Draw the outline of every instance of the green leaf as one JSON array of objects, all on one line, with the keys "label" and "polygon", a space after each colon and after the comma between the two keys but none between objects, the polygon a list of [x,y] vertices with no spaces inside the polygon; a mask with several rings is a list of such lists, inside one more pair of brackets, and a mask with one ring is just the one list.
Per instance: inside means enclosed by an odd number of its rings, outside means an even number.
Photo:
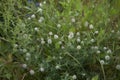
[{"label": "green leaf", "polygon": [[92,80],[98,80],[98,75],[97,75],[93,77]]},{"label": "green leaf", "polygon": [[58,43],[56,43],[55,46],[56,49],[59,49],[60,48],[60,44]]},{"label": "green leaf", "polygon": [[13,76],[9,73],[8,73],[5,75],[7,79],[9,79]]}]

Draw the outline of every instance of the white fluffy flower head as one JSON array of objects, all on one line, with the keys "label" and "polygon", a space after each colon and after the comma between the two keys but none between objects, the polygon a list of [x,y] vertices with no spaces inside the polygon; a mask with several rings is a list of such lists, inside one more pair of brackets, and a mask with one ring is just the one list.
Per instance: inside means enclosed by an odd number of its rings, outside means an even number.
[{"label": "white fluffy flower head", "polygon": [[45,70],[42,66],[39,70],[42,72],[46,71]]},{"label": "white fluffy flower head", "polygon": [[59,38],[58,35],[55,34],[54,37],[54,39],[58,39]]},{"label": "white fluffy flower head", "polygon": [[108,55],[106,55],[105,58],[105,60],[110,60],[110,56]]},{"label": "white fluffy flower head", "polygon": [[62,26],[59,24],[57,24],[57,27],[60,28]]},{"label": "white fluffy flower head", "polygon": [[48,40],[48,44],[52,44],[52,40],[49,38]]},{"label": "white fluffy flower head", "polygon": [[80,44],[79,46],[78,44],[77,49],[80,50],[81,48]]},{"label": "white fluffy flower head", "polygon": [[77,79],[77,77],[78,76],[74,75],[72,76],[73,80]]},{"label": "white fluffy flower head", "polygon": [[89,29],[93,29],[94,27],[91,23],[89,26]]},{"label": "white fluffy flower head", "polygon": [[73,18],[72,17],[71,22],[75,23],[73,22],[76,22],[75,18]]},{"label": "white fluffy flower head", "polygon": [[22,67],[26,69],[27,68],[27,64],[22,64]]},{"label": "white fluffy flower head", "polygon": [[35,71],[33,70],[31,70],[29,71],[31,75],[34,75],[35,73]]}]

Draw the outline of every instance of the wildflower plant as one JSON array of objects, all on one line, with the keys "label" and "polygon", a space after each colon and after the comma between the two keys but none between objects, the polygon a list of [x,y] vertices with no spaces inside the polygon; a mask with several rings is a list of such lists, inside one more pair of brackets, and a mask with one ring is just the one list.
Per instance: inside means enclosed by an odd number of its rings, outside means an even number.
[{"label": "wildflower plant", "polygon": [[118,1],[118,3],[114,1],[110,2],[110,0],[104,0],[98,1],[94,0],[90,1],[84,0],[30,0],[5,0],[7,1],[1,0],[0,7],[0,80],[119,80],[120,72],[120,60],[119,56],[120,50],[119,44],[120,38],[120,31],[119,10],[111,3],[116,3],[117,6],[120,2]]}]

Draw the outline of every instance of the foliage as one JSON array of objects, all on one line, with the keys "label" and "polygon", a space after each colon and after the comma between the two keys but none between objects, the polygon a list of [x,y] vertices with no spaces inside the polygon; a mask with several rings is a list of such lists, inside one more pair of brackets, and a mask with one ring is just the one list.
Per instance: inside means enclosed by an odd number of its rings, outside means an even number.
[{"label": "foliage", "polygon": [[120,38],[120,17],[119,0],[113,0],[115,1],[109,0],[47,0],[39,1],[27,0],[29,1],[23,0],[1,0],[0,7],[0,80],[119,80],[120,72],[120,42],[119,44]]}]

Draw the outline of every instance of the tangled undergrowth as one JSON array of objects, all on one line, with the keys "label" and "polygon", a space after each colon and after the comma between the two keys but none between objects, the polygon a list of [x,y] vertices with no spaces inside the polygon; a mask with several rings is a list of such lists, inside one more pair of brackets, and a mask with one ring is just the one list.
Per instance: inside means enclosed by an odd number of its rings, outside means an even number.
[{"label": "tangled undergrowth", "polygon": [[44,0],[40,1],[30,0],[1,0],[0,5],[0,80],[120,80],[120,19],[120,6],[119,8],[120,0]]}]

